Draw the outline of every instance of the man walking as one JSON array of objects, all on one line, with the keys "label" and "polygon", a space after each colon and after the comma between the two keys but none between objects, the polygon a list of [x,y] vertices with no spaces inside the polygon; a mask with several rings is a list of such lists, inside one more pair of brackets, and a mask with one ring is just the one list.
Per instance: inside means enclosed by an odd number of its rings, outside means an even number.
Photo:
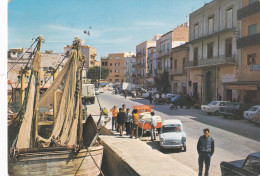
[{"label": "man walking", "polygon": [[152,141],[156,140],[156,136],[155,131],[157,125],[157,121],[155,117],[154,116],[154,112],[151,112],[151,141]]},{"label": "man walking", "polygon": [[209,175],[209,171],[211,156],[213,155],[214,151],[214,141],[212,137],[211,137],[209,133],[209,129],[207,128],[203,130],[204,134],[204,135],[199,138],[197,145],[197,149],[199,156],[198,163],[199,161],[199,176],[202,176],[203,164],[205,161],[205,176],[207,176]]},{"label": "man walking", "polygon": [[138,136],[138,126],[139,118],[139,114],[137,114],[137,109],[135,109],[134,108],[132,117],[133,121],[133,125],[131,130],[131,134],[130,138],[133,138],[134,130],[135,132],[135,137],[137,140]]},{"label": "man walking", "polygon": [[151,92],[148,97],[148,98],[150,102],[151,105],[152,103],[153,98]]},{"label": "man walking", "polygon": [[110,112],[112,112],[112,130],[114,130],[114,126],[116,130],[117,128],[117,124],[116,120],[118,112],[117,108],[115,105],[111,110],[110,108]]},{"label": "man walking", "polygon": [[119,108],[119,113],[117,115],[117,121],[119,128],[120,136],[122,136],[123,132],[123,130],[125,122],[125,113],[122,108]]}]

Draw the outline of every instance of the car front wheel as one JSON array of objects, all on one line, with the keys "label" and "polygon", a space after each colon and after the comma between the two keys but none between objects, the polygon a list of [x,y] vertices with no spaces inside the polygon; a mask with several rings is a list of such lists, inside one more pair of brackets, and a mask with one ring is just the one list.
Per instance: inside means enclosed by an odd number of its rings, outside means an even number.
[{"label": "car front wheel", "polygon": [[184,148],[183,146],[183,151],[186,152],[186,148],[187,150],[186,145]]}]

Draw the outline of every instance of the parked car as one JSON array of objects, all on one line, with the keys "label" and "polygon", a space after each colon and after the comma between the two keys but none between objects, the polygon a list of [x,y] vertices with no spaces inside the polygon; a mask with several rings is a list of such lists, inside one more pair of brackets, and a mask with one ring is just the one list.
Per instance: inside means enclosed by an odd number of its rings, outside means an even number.
[{"label": "parked car", "polygon": [[260,108],[256,113],[252,115],[252,121],[253,123],[254,121],[255,125],[260,125]]},{"label": "parked car", "polygon": [[170,149],[171,148],[173,149],[178,148],[182,149],[182,147],[185,152],[186,150],[186,134],[184,131],[183,125],[182,125],[181,121],[176,119],[171,119],[173,120],[164,120],[162,123],[160,134],[159,136],[160,140],[160,147],[164,149],[166,148]]},{"label": "parked car", "polygon": [[176,96],[176,94],[167,93],[166,95],[166,99],[168,99],[165,101],[170,102],[171,102],[171,98]]},{"label": "parked car", "polygon": [[151,95],[152,93],[152,97],[154,93],[153,91],[149,91],[147,92],[142,94],[142,98],[148,98],[150,93]]},{"label": "parked car", "polygon": [[99,88],[95,88],[95,94],[98,95],[100,94]]},{"label": "parked car", "polygon": [[244,118],[251,121],[252,120],[252,116],[260,109],[260,105],[256,105],[252,107],[248,110],[246,111],[244,111]]},{"label": "parked car", "polygon": [[220,166],[221,170],[222,176],[259,176],[260,174],[260,152],[256,152],[258,153],[253,153],[248,155],[246,159],[247,160],[240,160],[229,162],[221,162]]},{"label": "parked car", "polygon": [[227,101],[212,101],[207,105],[201,105],[201,111],[205,112],[210,115],[211,114],[215,113],[214,114],[216,115],[219,114],[219,108],[222,107],[226,107],[229,102]]},{"label": "parked car", "polygon": [[243,112],[248,109],[249,109],[249,105],[244,103],[236,102],[232,102],[230,103],[225,107],[220,107],[219,110],[219,114],[223,116],[225,117],[223,118],[226,118],[230,116],[230,117],[234,117],[236,119],[242,119],[243,115]]},{"label": "parked car", "polygon": [[113,91],[113,87],[108,87],[107,90],[109,91]]},{"label": "parked car", "polygon": [[99,92],[101,93],[105,93],[104,92],[103,88],[99,88]]}]

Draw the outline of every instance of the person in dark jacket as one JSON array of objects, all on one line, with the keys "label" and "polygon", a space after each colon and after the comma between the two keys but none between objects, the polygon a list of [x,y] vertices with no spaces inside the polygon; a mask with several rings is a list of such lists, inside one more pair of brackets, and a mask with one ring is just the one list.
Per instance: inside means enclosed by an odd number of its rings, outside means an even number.
[{"label": "person in dark jacket", "polygon": [[197,149],[199,156],[198,162],[199,164],[199,176],[202,176],[203,164],[205,161],[205,176],[208,176],[210,164],[211,158],[214,152],[214,141],[212,137],[211,137],[209,133],[209,129],[207,128],[203,130],[204,134],[204,135],[199,138],[197,145]]},{"label": "person in dark jacket", "polygon": [[117,116],[117,122],[119,126],[120,137],[121,135],[122,137],[122,134],[125,122],[125,111],[124,113],[122,108],[119,108],[119,112]]},{"label": "person in dark jacket", "polygon": [[148,97],[148,98],[150,102],[151,105],[152,103],[153,98],[151,92]]}]

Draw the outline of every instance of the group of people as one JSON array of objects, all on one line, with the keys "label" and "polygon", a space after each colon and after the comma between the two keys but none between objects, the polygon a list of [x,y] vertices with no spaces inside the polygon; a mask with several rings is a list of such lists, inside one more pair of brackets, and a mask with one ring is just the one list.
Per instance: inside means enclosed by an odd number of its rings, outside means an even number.
[{"label": "group of people", "polygon": [[[119,108],[119,111],[115,105],[111,110],[110,108],[110,112],[112,112],[112,130],[115,130],[119,132],[120,134],[118,135],[122,136],[124,130],[126,131],[126,135],[130,135],[130,138],[133,138],[134,135],[136,139],[137,137],[138,139],[138,129],[139,115],[137,109],[133,109],[133,110],[130,114],[130,109],[125,107],[127,106],[124,103],[121,108]],[[157,123],[156,119],[154,116],[154,112],[151,112],[151,139],[152,141],[156,140],[156,136],[155,132]]]},{"label": "group of people", "polygon": [[117,108],[115,105],[111,110],[110,108],[110,112],[112,112],[112,130],[116,130],[119,132],[121,137],[123,135],[123,131],[125,130],[127,135],[131,135],[130,136],[132,139],[135,131],[135,138],[138,138],[138,126],[139,116],[136,109],[133,110],[131,114],[130,111],[130,109],[125,107],[127,106],[124,104],[123,103],[122,108],[117,109]]}]

